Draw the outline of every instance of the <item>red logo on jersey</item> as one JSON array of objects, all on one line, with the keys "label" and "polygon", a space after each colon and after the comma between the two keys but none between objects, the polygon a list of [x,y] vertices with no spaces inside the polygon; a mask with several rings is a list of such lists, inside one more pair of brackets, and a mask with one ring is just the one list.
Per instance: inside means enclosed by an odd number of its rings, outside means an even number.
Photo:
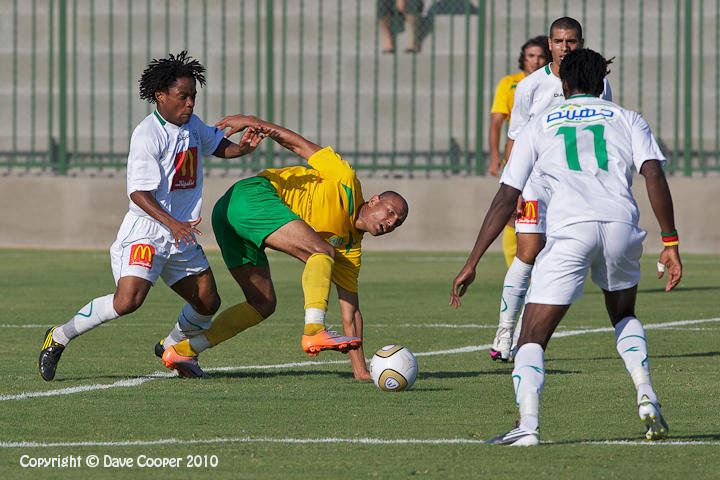
[{"label": "red logo on jersey", "polygon": [[185,151],[177,153],[174,159],[174,169],[175,171],[170,191],[178,189],[191,189],[196,187],[197,180],[198,154],[197,146],[194,146]]},{"label": "red logo on jersey", "polygon": [[130,255],[129,265],[136,265],[150,269],[152,268],[152,264],[155,252],[155,248],[151,245],[145,244],[135,244],[137,245],[132,245]]},{"label": "red logo on jersey", "polygon": [[517,218],[517,224],[538,224],[538,201],[527,201],[522,203],[522,216]]}]

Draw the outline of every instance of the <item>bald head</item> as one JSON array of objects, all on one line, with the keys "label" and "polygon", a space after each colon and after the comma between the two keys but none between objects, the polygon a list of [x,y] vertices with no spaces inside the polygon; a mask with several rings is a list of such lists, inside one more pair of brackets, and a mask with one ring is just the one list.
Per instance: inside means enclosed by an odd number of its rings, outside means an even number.
[{"label": "bald head", "polygon": [[374,236],[384,235],[391,232],[402,224],[407,217],[409,208],[406,200],[398,193],[394,191],[386,191],[380,194],[372,196],[366,203],[361,206],[356,221],[356,229],[367,232]]}]

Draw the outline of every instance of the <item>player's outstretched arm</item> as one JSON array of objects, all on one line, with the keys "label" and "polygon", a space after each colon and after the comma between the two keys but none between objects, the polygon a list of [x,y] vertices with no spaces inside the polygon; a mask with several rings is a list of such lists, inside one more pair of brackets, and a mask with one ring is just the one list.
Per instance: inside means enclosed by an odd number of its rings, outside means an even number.
[{"label": "player's outstretched arm", "polygon": [[[252,117],[238,115],[225,117],[214,125],[221,129],[229,128],[226,137],[244,129],[250,127],[243,137],[244,140],[246,135],[256,135],[259,139],[268,136],[284,147],[306,160],[321,148],[298,134],[281,126]],[[249,118],[256,119],[250,123]]]},{"label": "player's outstretched arm", "polygon": [[[337,285],[337,290],[341,313],[343,323],[344,335],[363,338],[363,318],[359,308],[359,300],[357,292],[351,292]],[[363,348],[361,347],[348,353],[350,357],[355,378],[359,380],[371,380],[370,374],[366,366]]]},{"label": "player's outstretched arm", "polygon": [[[213,126],[223,129],[229,128],[224,138],[213,153],[214,156],[222,158],[233,158],[252,153],[257,147],[262,139],[258,134],[247,127],[254,125],[262,120],[254,116],[238,114],[231,116],[227,116]],[[244,133],[237,144],[227,139],[232,135],[244,130]]]},{"label": "player's outstretched arm", "polygon": [[475,244],[463,268],[453,281],[452,289],[449,304],[457,309],[461,304],[460,299],[465,293],[470,284],[474,281],[476,266],[483,254],[500,233],[516,208],[516,204],[520,190],[502,183],[489,208],[477,237]]},{"label": "player's outstretched arm", "polygon": [[[644,161],[639,172],[645,177],[649,201],[663,233],[670,233],[676,231],[674,220],[674,211],[672,199],[667,181],[659,161],[655,160]],[[663,265],[668,273],[666,291],[673,289],[680,281],[682,274],[682,266],[677,243],[673,245],[666,245],[660,256],[659,263]],[[658,278],[663,278],[664,268],[658,274]]]}]

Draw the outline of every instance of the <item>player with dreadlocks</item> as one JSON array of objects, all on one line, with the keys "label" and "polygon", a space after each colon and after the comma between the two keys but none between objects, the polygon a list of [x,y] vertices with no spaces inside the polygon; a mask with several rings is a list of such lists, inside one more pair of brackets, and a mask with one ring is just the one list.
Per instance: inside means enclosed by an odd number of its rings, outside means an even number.
[{"label": "player with dreadlocks", "polygon": [[[130,200],[129,208],[110,251],[112,269],[117,288],[115,293],[95,298],[82,308],[64,325],[52,327],[46,332],[38,363],[40,373],[45,381],[53,380],[59,359],[69,341],[103,323],[133,312],[138,309],[159,277],[186,301],[179,314],[175,327],[170,335],[180,342],[209,328],[212,317],[220,307],[220,300],[212,271],[200,245],[196,242],[197,226],[201,220],[203,172],[201,162],[203,156],[212,155],[223,158],[237,157],[252,152],[260,140],[259,136],[247,130],[238,145],[226,139],[222,130],[204,124],[193,112],[197,93],[196,84],[205,85],[205,68],[184,51],[166,58],[152,60],[142,74],[139,83],[140,98],[156,105],[156,109],[135,128],[131,138],[127,167],[127,194]],[[181,374],[188,377],[207,377],[199,367],[195,358],[175,366]],[[248,125],[258,122],[256,118],[247,116]]]}]

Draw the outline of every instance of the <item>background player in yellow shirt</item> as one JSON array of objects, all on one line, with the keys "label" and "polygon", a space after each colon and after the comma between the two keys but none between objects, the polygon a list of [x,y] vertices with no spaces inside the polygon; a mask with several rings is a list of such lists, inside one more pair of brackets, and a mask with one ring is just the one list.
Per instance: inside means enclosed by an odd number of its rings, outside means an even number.
[{"label": "background player in yellow shirt", "polygon": [[[299,166],[265,170],[258,175],[238,182],[216,203],[212,217],[213,228],[226,265],[246,296],[246,301],[224,311],[215,318],[210,328],[201,334],[173,345],[170,335],[159,348],[165,366],[172,368],[265,319],[275,311],[276,298],[264,249],[269,247],[292,255],[305,263],[302,284],[305,300],[305,326],[301,341],[302,349],[312,357],[327,349],[350,353],[355,379],[369,380],[362,345],[363,320],[359,307],[357,280],[361,261],[361,239],[366,232],[376,236],[391,232],[403,223],[408,213],[408,204],[397,192],[387,191],[364,200],[360,183],[350,165],[329,147],[322,148],[288,129],[259,120],[252,128],[252,135],[268,136],[284,147],[308,161],[310,168]],[[345,336],[326,330],[324,323],[331,282],[336,284]],[[226,137],[240,131],[247,125],[245,116],[224,117],[216,126],[223,129],[230,127]]]},{"label": "background player in yellow shirt", "polygon": [[[488,137],[490,152],[490,163],[487,171],[492,175],[499,178],[499,170],[507,159],[507,154],[501,157],[499,149],[502,126],[505,120],[509,121],[514,101],[514,94],[518,83],[524,78],[545,65],[552,59],[548,46],[547,36],[542,35],[531,38],[522,46],[520,56],[518,60],[521,72],[503,77],[497,86],[491,110],[491,116]],[[511,264],[516,253],[517,243],[514,228],[514,219],[510,220],[503,233],[503,250],[507,265]]]}]

